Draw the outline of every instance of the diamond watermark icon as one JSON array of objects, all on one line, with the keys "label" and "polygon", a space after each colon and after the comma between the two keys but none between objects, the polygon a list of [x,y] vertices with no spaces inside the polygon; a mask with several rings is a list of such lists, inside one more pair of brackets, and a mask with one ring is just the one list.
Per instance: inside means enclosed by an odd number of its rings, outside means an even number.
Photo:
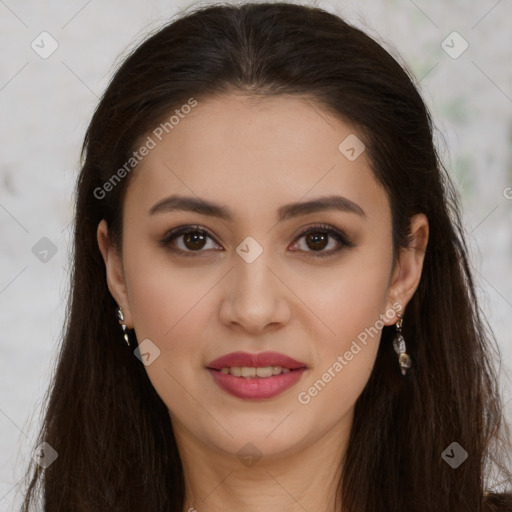
[{"label": "diamond watermark icon", "polygon": [[350,134],[339,144],[338,148],[341,154],[342,154],[350,161],[355,161],[365,150],[365,146],[363,142],[354,134]]},{"label": "diamond watermark icon", "polygon": [[56,254],[58,249],[56,245],[52,241],[46,237],[42,237],[32,248],[32,252],[42,263],[46,263]]},{"label": "diamond watermark icon", "polygon": [[457,59],[468,49],[469,45],[467,41],[457,32],[453,31],[443,40],[441,44],[441,48],[453,59]]},{"label": "diamond watermark icon", "polygon": [[34,51],[43,59],[47,59],[58,49],[59,45],[56,39],[52,35],[45,31],[43,31],[32,41],[31,46]]},{"label": "diamond watermark icon", "polygon": [[135,356],[146,366],[148,366],[154,362],[160,355],[160,350],[157,345],[153,343],[150,339],[144,339],[134,351]]},{"label": "diamond watermark icon", "polygon": [[252,263],[262,254],[263,250],[261,246],[252,236],[247,237],[237,246],[236,251],[247,263]]},{"label": "diamond watermark icon", "polygon": [[58,455],[57,451],[47,442],[43,442],[33,451],[32,456],[33,460],[38,464],[44,469],[48,467],[57,459]]},{"label": "diamond watermark icon", "polygon": [[251,443],[246,443],[237,453],[238,457],[245,466],[251,467],[258,462],[258,460],[262,458],[262,453],[255,445]]},{"label": "diamond watermark icon", "polygon": [[468,457],[468,453],[456,442],[452,442],[442,453],[441,456],[454,470],[461,465]]}]

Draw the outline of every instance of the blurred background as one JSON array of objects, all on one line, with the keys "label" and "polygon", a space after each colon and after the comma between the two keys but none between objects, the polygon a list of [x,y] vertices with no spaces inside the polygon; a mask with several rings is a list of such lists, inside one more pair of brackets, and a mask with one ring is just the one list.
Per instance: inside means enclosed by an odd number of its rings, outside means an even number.
[{"label": "blurred background", "polygon": [[[70,0],[66,1],[0,0],[0,172],[0,510],[15,510],[21,500],[16,486],[32,453],[34,439],[41,417],[41,405],[58,352],[67,296],[73,211],[73,191],[79,167],[79,154],[85,130],[100,97],[120,60],[150,32],[156,30],[180,11],[214,2],[146,0]],[[439,150],[459,190],[481,305],[496,335],[503,361],[500,373],[507,418],[512,423],[512,41],[512,0],[368,0],[364,2],[336,1],[295,2],[322,7],[361,27],[393,54],[416,78],[422,94],[433,115]],[[439,318],[439,322],[449,322],[451,318]]]}]

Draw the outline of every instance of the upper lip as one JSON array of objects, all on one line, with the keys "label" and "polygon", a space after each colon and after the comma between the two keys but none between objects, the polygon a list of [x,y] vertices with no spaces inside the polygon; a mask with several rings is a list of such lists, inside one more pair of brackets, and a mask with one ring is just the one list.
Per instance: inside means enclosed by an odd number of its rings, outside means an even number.
[{"label": "upper lip", "polygon": [[207,364],[207,368],[221,370],[222,368],[237,367],[259,367],[278,366],[292,370],[307,367],[305,364],[283,354],[274,352],[249,353],[245,352],[232,352],[216,359]]}]

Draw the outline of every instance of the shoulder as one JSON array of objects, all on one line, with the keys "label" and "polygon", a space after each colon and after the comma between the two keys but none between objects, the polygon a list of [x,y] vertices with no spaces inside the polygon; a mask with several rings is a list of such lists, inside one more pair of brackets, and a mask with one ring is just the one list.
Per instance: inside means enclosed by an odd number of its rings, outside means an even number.
[{"label": "shoulder", "polygon": [[489,493],[484,496],[484,501],[483,512],[512,512],[512,493]]}]

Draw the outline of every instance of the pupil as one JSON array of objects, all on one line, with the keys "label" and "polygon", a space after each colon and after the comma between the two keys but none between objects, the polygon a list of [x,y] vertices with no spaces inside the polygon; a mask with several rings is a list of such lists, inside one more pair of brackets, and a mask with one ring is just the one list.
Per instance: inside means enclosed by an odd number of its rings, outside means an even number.
[{"label": "pupil", "polygon": [[[309,248],[313,249],[321,249],[325,248],[325,243],[327,238],[325,234],[314,233],[316,234],[311,234],[307,236],[307,240],[312,242],[314,246]],[[317,245],[320,244],[320,246]]]},{"label": "pupil", "polygon": [[[187,233],[185,236],[185,242],[186,246],[190,249],[201,249],[204,244],[204,235],[200,233]],[[192,245],[192,247],[188,246],[189,241]],[[199,246],[198,246],[194,244],[198,244],[199,242]],[[201,242],[203,242],[203,245],[201,245]]]}]

